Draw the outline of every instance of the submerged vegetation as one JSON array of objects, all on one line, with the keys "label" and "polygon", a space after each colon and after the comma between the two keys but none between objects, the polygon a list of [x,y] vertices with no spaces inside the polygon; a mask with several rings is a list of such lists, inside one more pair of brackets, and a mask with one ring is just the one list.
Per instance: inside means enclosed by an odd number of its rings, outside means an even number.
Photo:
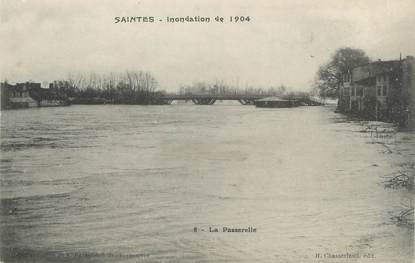
[{"label": "submerged vegetation", "polygon": [[414,226],[414,210],[413,206],[411,207],[407,207],[403,210],[397,215],[392,217],[393,220],[399,225],[400,225],[412,228],[413,230]]},{"label": "submerged vegetation", "polygon": [[413,190],[414,184],[414,172],[415,168],[414,167],[414,163],[407,164],[407,166],[412,168],[410,168],[405,170],[400,170],[396,173],[388,176],[387,180],[383,182],[387,188],[395,188],[393,189],[400,188],[405,188],[409,190]]},{"label": "submerged vegetation", "polygon": [[384,148],[383,153],[388,154],[397,155],[397,159],[401,162],[395,164],[396,167],[392,173],[384,175],[384,180],[382,183],[385,188],[392,189],[396,191],[400,191],[410,196],[405,205],[401,208],[399,212],[395,213],[390,219],[398,225],[400,225],[414,229],[414,206],[413,202],[415,169],[415,163],[409,155],[405,158],[404,152],[411,148],[411,145],[406,143],[406,138],[400,138],[397,127],[391,124],[376,122],[363,122],[364,129],[360,132],[366,132],[369,136],[371,144],[380,144]]}]

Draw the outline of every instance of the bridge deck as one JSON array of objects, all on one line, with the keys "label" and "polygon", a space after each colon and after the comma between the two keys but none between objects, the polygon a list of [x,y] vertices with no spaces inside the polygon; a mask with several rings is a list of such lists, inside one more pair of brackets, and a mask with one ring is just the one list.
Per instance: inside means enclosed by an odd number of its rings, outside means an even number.
[{"label": "bridge deck", "polygon": [[264,95],[262,96],[256,95],[217,95],[211,94],[213,95],[181,95],[169,94],[163,96],[162,99],[169,100],[184,100],[201,99],[205,99],[226,100],[254,100],[264,98],[268,96]]}]

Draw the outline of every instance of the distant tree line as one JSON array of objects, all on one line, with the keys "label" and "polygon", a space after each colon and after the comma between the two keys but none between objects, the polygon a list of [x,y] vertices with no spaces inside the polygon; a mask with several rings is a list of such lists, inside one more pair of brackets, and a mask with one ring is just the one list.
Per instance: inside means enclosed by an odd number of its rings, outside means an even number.
[{"label": "distant tree line", "polygon": [[[48,89],[43,89],[31,90],[31,96],[39,101],[45,99],[56,99],[75,104],[137,104],[141,105],[160,104],[164,104],[167,102],[163,98],[166,93],[165,91],[158,90],[159,86],[157,81],[151,73],[140,71],[127,71],[123,73],[110,73],[106,74],[90,73],[85,73],[69,74],[66,79],[57,80],[50,83]],[[197,82],[191,85],[182,86],[177,92],[182,95],[212,95],[216,96],[221,95],[258,95],[262,97],[268,97],[272,96],[291,99],[301,97],[309,97],[309,93],[299,92],[293,92],[287,87],[283,85],[277,86],[272,86],[267,88],[261,87],[248,86],[244,88],[234,85],[229,85],[222,81],[209,82]]]},{"label": "distant tree line", "polygon": [[147,72],[139,71],[129,71],[119,74],[110,73],[108,74],[99,74],[95,73],[85,74],[70,74],[66,80],[59,80],[53,82],[50,89],[60,97],[69,99],[72,103],[79,104],[102,104],[106,103],[117,104],[155,104],[162,103],[160,97],[164,94],[157,90],[158,84],[153,75]]},{"label": "distant tree line", "polygon": [[213,83],[201,82],[197,82],[191,85],[183,86],[179,89],[179,94],[184,95],[189,95],[193,94],[202,95],[253,95],[276,96],[284,96],[287,92],[288,88],[283,85],[276,87],[263,88],[257,87],[252,87],[241,88],[237,86],[226,85],[223,81],[217,81]]},{"label": "distant tree line", "polygon": [[282,85],[276,86],[272,86],[268,88],[256,87],[250,87],[242,88],[235,86],[231,86],[226,84],[222,81],[217,81],[213,83],[197,82],[192,85],[182,86],[179,91],[180,95],[242,95],[259,95],[265,97],[278,97],[284,99],[294,99],[302,101],[310,101],[310,92],[300,92],[292,91],[289,87]]}]

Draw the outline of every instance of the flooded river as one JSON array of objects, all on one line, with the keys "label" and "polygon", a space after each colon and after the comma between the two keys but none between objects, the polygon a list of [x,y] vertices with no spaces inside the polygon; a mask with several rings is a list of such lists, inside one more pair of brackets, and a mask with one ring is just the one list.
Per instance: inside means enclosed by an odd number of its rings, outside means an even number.
[{"label": "flooded river", "polygon": [[[1,113],[1,253],[4,262],[296,262],[413,262],[413,229],[396,224],[391,218],[412,202],[411,194],[407,190],[384,188],[385,176],[395,173],[405,165],[414,161],[415,137],[413,133],[401,133],[385,139],[376,139],[371,133],[363,132],[364,126],[361,122],[348,120],[328,107],[303,107],[288,109],[257,109],[252,106],[226,105],[199,106],[187,104],[164,106],[77,106],[6,111]],[[247,229],[251,232],[223,232],[224,228]],[[349,253],[347,259],[335,259],[327,257]]]}]

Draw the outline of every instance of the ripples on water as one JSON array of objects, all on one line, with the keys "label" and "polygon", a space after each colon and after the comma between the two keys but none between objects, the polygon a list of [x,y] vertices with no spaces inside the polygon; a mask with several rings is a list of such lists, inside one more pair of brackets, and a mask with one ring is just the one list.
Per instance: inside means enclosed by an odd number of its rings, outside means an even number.
[{"label": "ripples on water", "polygon": [[[256,109],[250,106],[228,105],[201,106],[191,105],[154,106],[77,106],[1,112],[1,248],[3,257],[9,260],[49,262],[63,261],[170,262],[316,262],[315,253],[374,253],[376,262],[412,262],[413,231],[390,223],[390,215],[397,212],[408,197],[400,191],[384,189],[381,176],[395,171],[400,161],[394,154],[385,154],[381,144],[371,143],[372,138],[360,131],[363,125],[359,121],[352,122],[324,107],[305,107],[290,109]],[[211,227],[256,227],[256,234],[192,232],[194,227],[206,228]],[[399,134],[405,138],[405,145],[415,143],[413,134]],[[404,157],[411,161],[415,152],[404,147]]]}]

